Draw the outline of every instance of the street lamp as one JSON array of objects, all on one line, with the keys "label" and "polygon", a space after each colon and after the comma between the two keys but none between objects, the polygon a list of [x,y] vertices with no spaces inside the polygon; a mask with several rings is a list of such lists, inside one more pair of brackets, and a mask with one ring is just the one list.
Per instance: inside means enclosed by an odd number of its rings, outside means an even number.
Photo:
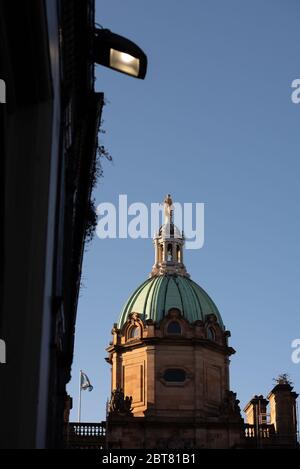
[{"label": "street lamp", "polygon": [[99,64],[137,78],[144,79],[147,71],[147,57],[143,51],[133,42],[106,29],[96,29],[94,43],[94,61]]}]

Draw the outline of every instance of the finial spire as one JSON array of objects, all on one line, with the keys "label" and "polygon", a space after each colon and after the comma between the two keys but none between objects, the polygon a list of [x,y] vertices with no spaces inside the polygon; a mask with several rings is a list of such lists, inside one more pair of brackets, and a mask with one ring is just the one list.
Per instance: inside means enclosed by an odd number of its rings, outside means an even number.
[{"label": "finial spire", "polygon": [[166,224],[170,223],[169,224],[173,223],[173,202],[170,194],[167,194],[164,201],[164,223]]},{"label": "finial spire", "polygon": [[183,235],[174,224],[173,217],[174,208],[172,198],[170,194],[167,194],[164,200],[164,224],[160,227],[159,232],[154,238],[155,254],[155,261],[150,276],[163,275],[173,275],[175,274],[185,276],[189,276],[183,263],[183,253],[184,239]]}]

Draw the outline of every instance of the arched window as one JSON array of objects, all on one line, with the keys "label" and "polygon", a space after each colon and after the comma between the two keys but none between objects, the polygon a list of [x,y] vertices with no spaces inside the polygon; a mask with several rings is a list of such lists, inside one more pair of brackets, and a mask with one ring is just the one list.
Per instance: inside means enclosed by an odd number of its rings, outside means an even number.
[{"label": "arched window", "polygon": [[138,338],[140,334],[140,328],[137,326],[135,326],[130,329],[128,337],[129,339]]},{"label": "arched window", "polygon": [[168,324],[167,328],[167,332],[168,334],[172,334],[181,335],[181,328],[180,324],[176,321],[172,321]]},{"label": "arched window", "polygon": [[166,369],[163,375],[163,379],[168,382],[184,382],[186,379],[186,374],[185,370],[176,368],[172,368],[174,369]]},{"label": "arched window", "polygon": [[207,338],[210,340],[214,341],[216,340],[216,336],[215,331],[212,327],[209,327],[207,330]]},{"label": "arched window", "polygon": [[172,249],[172,244],[168,244],[167,251],[167,261],[171,262],[173,260]]}]

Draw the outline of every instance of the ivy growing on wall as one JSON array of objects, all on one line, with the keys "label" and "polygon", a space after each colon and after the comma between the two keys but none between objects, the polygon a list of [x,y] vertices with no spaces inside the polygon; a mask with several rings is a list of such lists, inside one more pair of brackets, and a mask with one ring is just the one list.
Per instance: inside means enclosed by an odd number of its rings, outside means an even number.
[{"label": "ivy growing on wall", "polygon": [[[98,145],[94,162],[91,172],[91,184],[92,192],[96,188],[97,184],[104,174],[103,165],[104,160],[112,161],[113,159],[111,155],[104,145]],[[91,197],[89,203],[87,212],[86,229],[86,235],[85,239],[87,243],[91,242],[94,236],[97,224],[96,202],[94,197]],[[101,129],[103,122],[101,120],[100,129],[100,133],[105,134],[105,130]]]}]

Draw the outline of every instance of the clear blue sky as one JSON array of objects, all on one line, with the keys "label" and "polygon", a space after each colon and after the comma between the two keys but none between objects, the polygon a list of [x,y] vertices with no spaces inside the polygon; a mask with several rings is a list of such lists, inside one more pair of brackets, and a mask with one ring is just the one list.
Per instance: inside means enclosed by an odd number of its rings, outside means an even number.
[{"label": "clear blue sky", "polygon": [[[136,80],[102,67],[96,67],[96,89],[104,92],[108,102],[103,112],[105,135],[100,137],[115,161],[104,163],[104,175],[95,192],[96,202],[117,202],[119,194],[128,194],[129,203],[139,201],[148,204],[161,201],[168,191],[180,202],[205,202],[205,244],[201,250],[186,252],[185,263],[194,280],[206,290],[218,306],[226,326],[233,333],[229,343],[237,350],[231,361],[231,388],[237,393],[243,407],[255,393],[266,394],[272,387],[272,378],[283,372],[288,372],[300,393],[300,366],[291,362],[291,340],[300,337],[300,317],[299,313],[300,233],[299,205],[300,197],[300,106],[290,100],[292,79],[300,78],[300,3],[296,0],[190,0],[186,2],[165,1],[118,0],[96,1],[98,23],[133,40],[145,50],[150,61],[146,81]],[[84,369],[95,387],[91,393],[84,392],[82,398],[82,421],[98,421],[104,418],[106,400],[110,393],[110,369],[104,360],[112,326],[117,320],[123,304],[132,291],[147,277],[154,260],[152,240],[99,240],[96,236],[85,254],[76,333],[75,355],[69,391],[75,402],[71,418],[76,420],[79,368]]]}]

